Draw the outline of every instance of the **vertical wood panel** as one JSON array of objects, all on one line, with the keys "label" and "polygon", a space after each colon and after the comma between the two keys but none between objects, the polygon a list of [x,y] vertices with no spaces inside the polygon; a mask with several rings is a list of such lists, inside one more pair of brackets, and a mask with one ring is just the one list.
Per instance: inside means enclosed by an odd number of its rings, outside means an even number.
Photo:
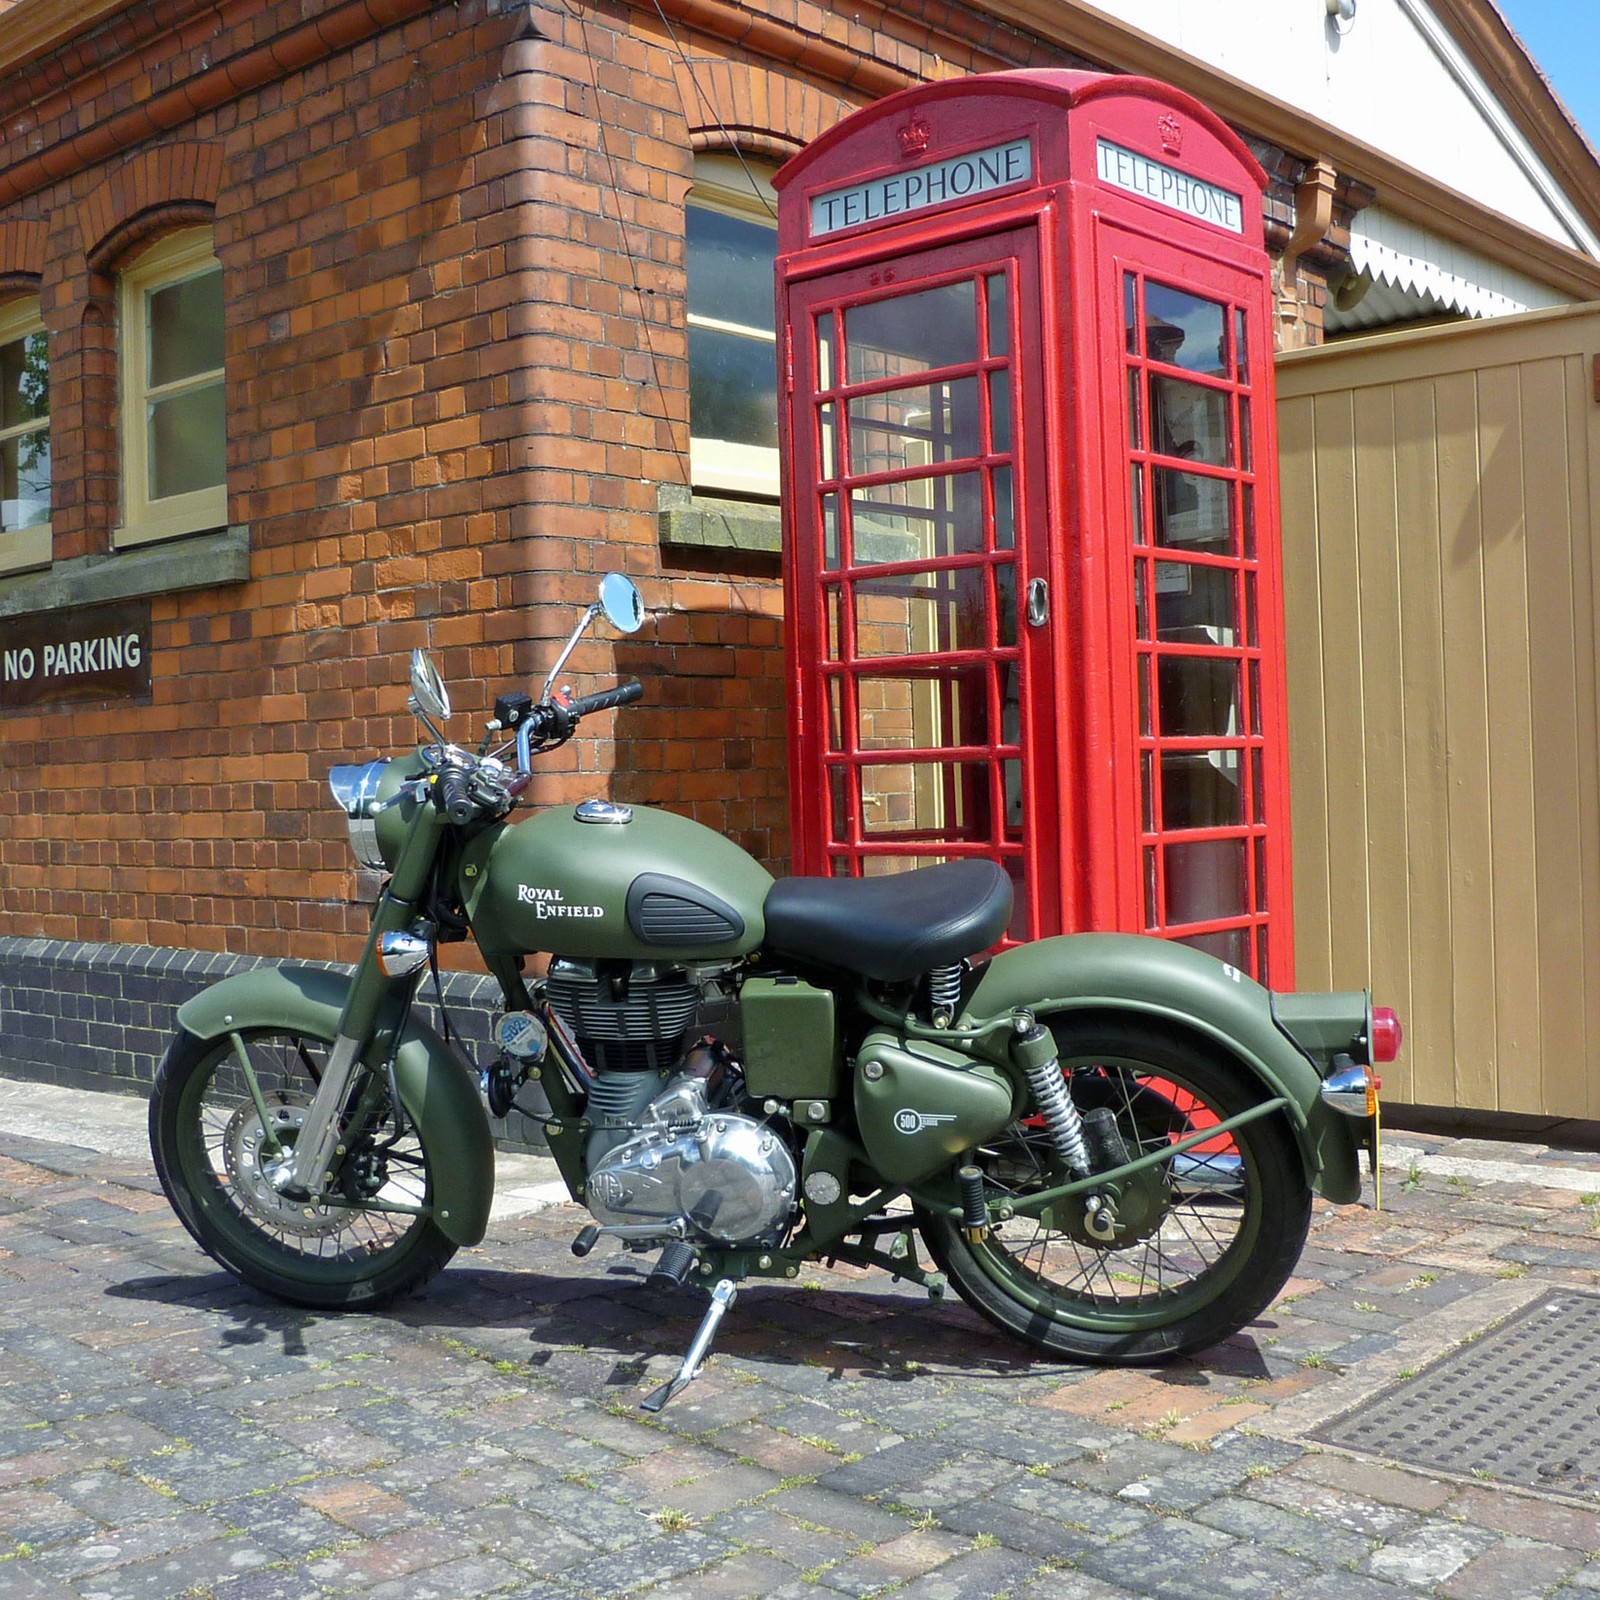
[{"label": "vertical wood panel", "polygon": [[1453,1104],[1497,1109],[1493,1050],[1496,1034],[1494,998],[1492,848],[1489,802],[1489,757],[1476,376],[1452,373],[1441,377],[1436,388],[1437,446],[1446,691],[1446,741],[1451,899],[1450,939],[1453,955],[1453,1003],[1458,1051],[1455,1064]]},{"label": "vertical wood panel", "polygon": [[1357,575],[1360,597],[1359,661],[1364,741],[1368,963],[1364,979],[1353,970],[1339,981],[1367,983],[1404,1017],[1411,1014],[1409,971],[1409,905],[1402,878],[1409,855],[1404,738],[1399,581],[1399,541],[1394,394],[1380,387],[1360,395],[1355,408],[1357,479]]},{"label": "vertical wood panel", "polygon": [[1366,973],[1369,967],[1364,734],[1361,694],[1360,609],[1356,531],[1356,468],[1354,407],[1350,393],[1336,393],[1316,399],[1319,582],[1323,608],[1322,661],[1328,784],[1329,932],[1334,983],[1344,985],[1350,973]]},{"label": "vertical wood panel", "polygon": [[1538,1075],[1536,1107],[1586,1103],[1586,1017],[1584,880],[1583,749],[1576,644],[1587,624],[1588,599],[1576,579],[1577,552],[1570,490],[1573,469],[1566,389],[1566,361],[1550,359],[1522,368],[1524,426],[1521,440],[1526,516],[1533,803],[1536,845],[1535,884],[1538,917],[1536,963],[1540,1024],[1539,1047],[1521,1062],[1500,1061],[1501,1078]]},{"label": "vertical wood panel", "polygon": [[1567,363],[1567,415],[1574,447],[1570,453],[1569,498],[1573,531],[1575,612],[1578,630],[1575,645],[1575,668],[1578,678],[1582,869],[1579,889],[1584,910],[1584,950],[1585,1012],[1588,1044],[1584,1060],[1587,1093],[1580,1109],[1561,1107],[1564,1113],[1600,1119],[1600,988],[1600,658],[1600,474],[1600,409],[1592,389],[1594,363],[1600,350],[1600,311],[1597,307],[1587,343],[1579,343],[1580,355]]},{"label": "vertical wood panel", "polygon": [[1319,582],[1316,438],[1312,400],[1285,401],[1279,408],[1278,427],[1282,519],[1284,599],[1296,968],[1299,986],[1306,989],[1333,988],[1328,896],[1327,744],[1322,656],[1322,614]]},{"label": "vertical wood panel", "polygon": [[1536,1112],[1540,1107],[1537,1051],[1539,1037],[1538,932],[1533,804],[1529,628],[1526,563],[1527,528],[1522,448],[1524,422],[1518,366],[1492,366],[1478,374],[1480,487],[1485,610],[1485,671],[1489,744],[1489,807],[1494,929],[1496,1107],[1509,1112]]},{"label": "vertical wood panel", "polygon": [[1407,840],[1402,883],[1412,944],[1408,955],[1409,1009],[1402,1013],[1407,1026],[1406,1073],[1397,1093],[1423,1104],[1453,1104],[1456,1049],[1453,970],[1448,935],[1450,916],[1449,793],[1446,759],[1445,671],[1435,392],[1432,380],[1401,383],[1394,390],[1396,494],[1401,534],[1398,570]]}]

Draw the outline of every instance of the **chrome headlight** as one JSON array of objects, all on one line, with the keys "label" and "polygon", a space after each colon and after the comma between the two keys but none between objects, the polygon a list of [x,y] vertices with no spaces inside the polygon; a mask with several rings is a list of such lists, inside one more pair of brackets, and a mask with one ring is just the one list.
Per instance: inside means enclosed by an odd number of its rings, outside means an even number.
[{"label": "chrome headlight", "polygon": [[357,859],[365,867],[383,869],[386,865],[379,848],[375,815],[380,781],[390,761],[385,758],[358,765],[340,765],[331,769],[328,781],[333,797],[346,816],[351,847]]}]

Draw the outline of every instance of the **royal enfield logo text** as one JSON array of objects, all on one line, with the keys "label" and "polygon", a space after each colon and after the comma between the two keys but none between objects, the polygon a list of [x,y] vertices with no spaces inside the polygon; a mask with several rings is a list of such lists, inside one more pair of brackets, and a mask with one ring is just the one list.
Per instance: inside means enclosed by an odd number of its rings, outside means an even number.
[{"label": "royal enfield logo text", "polygon": [[517,903],[533,905],[537,921],[558,918],[602,918],[604,909],[598,905],[567,904],[559,890],[520,883],[517,887]]}]

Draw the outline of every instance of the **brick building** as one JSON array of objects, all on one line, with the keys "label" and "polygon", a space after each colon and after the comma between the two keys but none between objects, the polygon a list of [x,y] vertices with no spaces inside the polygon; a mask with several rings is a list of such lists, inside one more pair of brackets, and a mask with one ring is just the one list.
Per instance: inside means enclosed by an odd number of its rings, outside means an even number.
[{"label": "brick building", "polygon": [[[530,798],[543,805],[599,791],[689,811],[780,870],[789,855],[772,334],[770,177],[781,162],[857,106],[923,80],[1030,65],[1146,71],[1175,81],[1228,116],[1269,171],[1268,241],[1282,257],[1279,344],[1317,343],[1336,293],[1366,275],[1390,318],[1451,311],[1440,275],[1386,279],[1381,239],[1353,255],[1352,223],[1375,202],[1559,300],[1600,298],[1600,266],[1584,241],[1470,202],[1444,177],[1404,166],[1195,55],[1083,4],[654,0],[574,6],[501,0],[15,0],[0,4],[0,628],[0,997],[13,1067],[69,1079],[86,1070],[147,1077],[174,995],[227,958],[351,959],[369,896],[323,782],[333,762],[407,745],[406,655],[427,646],[474,727],[498,688],[537,681],[601,573],[618,567],[640,582],[652,617],[636,639],[586,644],[571,670],[584,683],[637,674],[647,701],[593,726],[541,774]],[[1567,190],[1596,163],[1485,0],[1434,6],[1471,70],[1518,111],[1519,137]],[[97,1019],[137,1025],[115,1057],[95,1056]],[[1591,194],[1577,232],[1600,224]]]}]

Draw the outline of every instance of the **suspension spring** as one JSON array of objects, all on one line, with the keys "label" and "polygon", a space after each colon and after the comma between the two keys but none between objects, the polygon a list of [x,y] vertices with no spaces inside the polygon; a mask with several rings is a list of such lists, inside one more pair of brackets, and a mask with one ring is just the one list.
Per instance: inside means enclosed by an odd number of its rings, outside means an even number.
[{"label": "suspension spring", "polygon": [[1023,1070],[1056,1151],[1073,1171],[1086,1175],[1092,1170],[1090,1155],[1083,1136],[1082,1118],[1067,1088],[1058,1058],[1047,1042],[1049,1037],[1045,1029],[1035,1023],[1016,1038]]},{"label": "suspension spring", "polygon": [[948,1027],[953,1020],[960,1005],[963,964],[955,963],[932,969],[928,975],[928,982],[931,1019],[936,1027]]}]

